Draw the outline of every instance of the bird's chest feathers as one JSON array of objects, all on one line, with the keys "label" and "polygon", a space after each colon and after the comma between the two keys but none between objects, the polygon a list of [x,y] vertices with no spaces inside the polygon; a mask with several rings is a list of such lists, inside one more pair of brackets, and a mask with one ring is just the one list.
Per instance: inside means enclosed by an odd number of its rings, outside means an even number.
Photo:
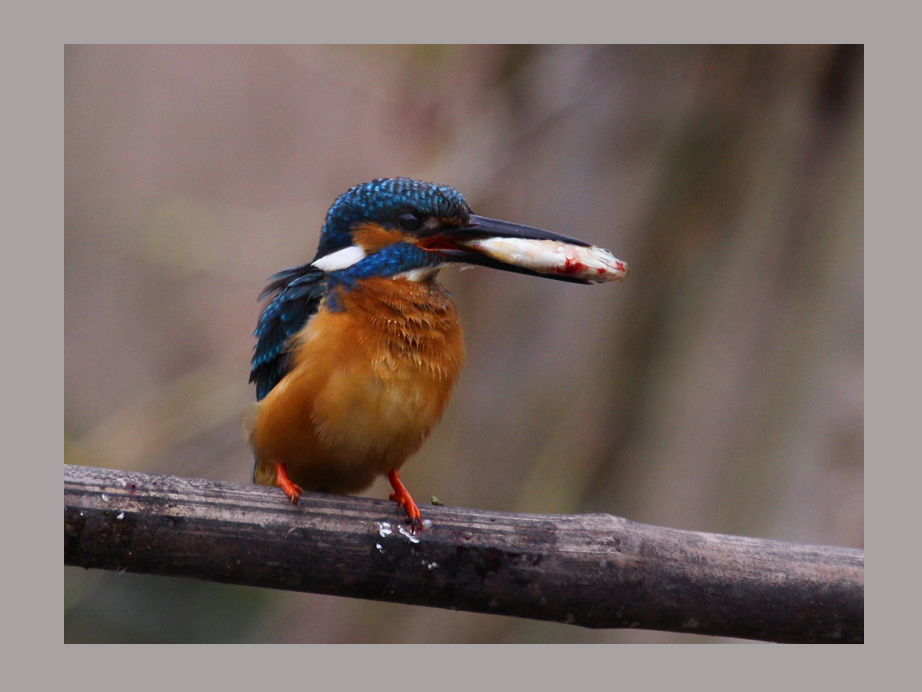
[{"label": "bird's chest feathers", "polygon": [[340,310],[322,309],[300,336],[299,350],[306,358],[315,349],[323,350],[329,343],[342,350],[341,359],[352,362],[352,366],[368,370],[367,375],[381,386],[397,386],[405,380],[430,379],[439,380],[454,379],[464,359],[463,339],[456,309],[444,288],[435,281],[420,282],[402,279],[365,279],[357,289],[335,288],[335,302]]},{"label": "bird's chest feathers", "polygon": [[310,420],[317,441],[352,447],[380,444],[418,445],[440,418],[464,358],[463,338],[455,307],[444,288],[434,281],[419,282],[402,279],[374,279],[367,279],[354,289],[334,288],[336,311],[323,306],[295,341],[293,370],[280,387],[296,389],[284,398]]}]

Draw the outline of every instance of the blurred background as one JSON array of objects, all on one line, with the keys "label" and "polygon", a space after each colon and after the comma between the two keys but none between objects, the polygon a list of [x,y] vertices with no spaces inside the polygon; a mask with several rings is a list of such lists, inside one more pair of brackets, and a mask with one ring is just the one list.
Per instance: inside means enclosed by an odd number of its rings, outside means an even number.
[{"label": "blurred background", "polygon": [[[433,495],[449,506],[536,513],[604,513],[675,528],[863,548],[863,47],[857,46],[71,46],[65,48],[65,462],[248,483],[253,463],[240,429],[241,412],[255,396],[247,381],[260,290],[271,273],[312,259],[326,209],[340,192],[375,177],[407,176],[454,185],[478,213],[557,231],[605,246],[632,268],[621,285],[578,286],[484,269],[442,271],[441,278],[457,300],[467,339],[468,361],[442,423],[401,474],[421,506]],[[486,615],[65,567],[65,642],[708,642],[720,639],[641,631],[597,630]],[[383,480],[366,494],[385,499],[390,489]]]}]

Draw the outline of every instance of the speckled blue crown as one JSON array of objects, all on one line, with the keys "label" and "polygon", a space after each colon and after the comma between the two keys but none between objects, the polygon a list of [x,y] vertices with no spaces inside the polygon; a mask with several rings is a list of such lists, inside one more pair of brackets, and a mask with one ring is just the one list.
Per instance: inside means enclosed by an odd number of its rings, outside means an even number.
[{"label": "speckled blue crown", "polygon": [[396,227],[396,218],[408,211],[416,211],[426,215],[466,218],[471,212],[471,208],[460,193],[450,186],[419,181],[408,178],[382,178],[358,185],[339,196],[329,209],[322,231],[316,259],[352,244],[350,232],[355,225],[362,222],[373,221],[385,227]]}]

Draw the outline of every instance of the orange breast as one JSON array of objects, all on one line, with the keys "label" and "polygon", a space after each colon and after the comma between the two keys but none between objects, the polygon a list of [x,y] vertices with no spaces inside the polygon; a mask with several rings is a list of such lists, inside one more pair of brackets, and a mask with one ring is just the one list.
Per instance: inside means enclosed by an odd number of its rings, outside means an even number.
[{"label": "orange breast", "polygon": [[305,489],[339,493],[357,492],[368,487],[376,477],[398,468],[420,446],[440,418],[464,358],[463,338],[455,307],[444,288],[433,280],[367,279],[354,290],[338,290],[339,311],[330,311],[325,303],[293,342],[293,367],[286,377],[258,404],[252,419],[250,442],[257,459],[256,481],[268,485],[275,484],[275,462],[285,463],[290,479]]}]

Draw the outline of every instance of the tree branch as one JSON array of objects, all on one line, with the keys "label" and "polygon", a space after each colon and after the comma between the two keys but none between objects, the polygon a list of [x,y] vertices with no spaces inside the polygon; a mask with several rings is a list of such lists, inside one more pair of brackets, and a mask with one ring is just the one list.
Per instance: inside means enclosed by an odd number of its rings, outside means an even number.
[{"label": "tree branch", "polygon": [[409,533],[393,502],[306,492],[299,506],[289,505],[276,488],[65,465],[64,561],[67,565],[196,578],[220,582],[337,595],[569,623],[594,628],[639,628],[787,642],[863,642],[863,551],[685,531],[645,525],[606,515],[527,515],[424,506],[423,518],[432,522],[417,537]]}]

